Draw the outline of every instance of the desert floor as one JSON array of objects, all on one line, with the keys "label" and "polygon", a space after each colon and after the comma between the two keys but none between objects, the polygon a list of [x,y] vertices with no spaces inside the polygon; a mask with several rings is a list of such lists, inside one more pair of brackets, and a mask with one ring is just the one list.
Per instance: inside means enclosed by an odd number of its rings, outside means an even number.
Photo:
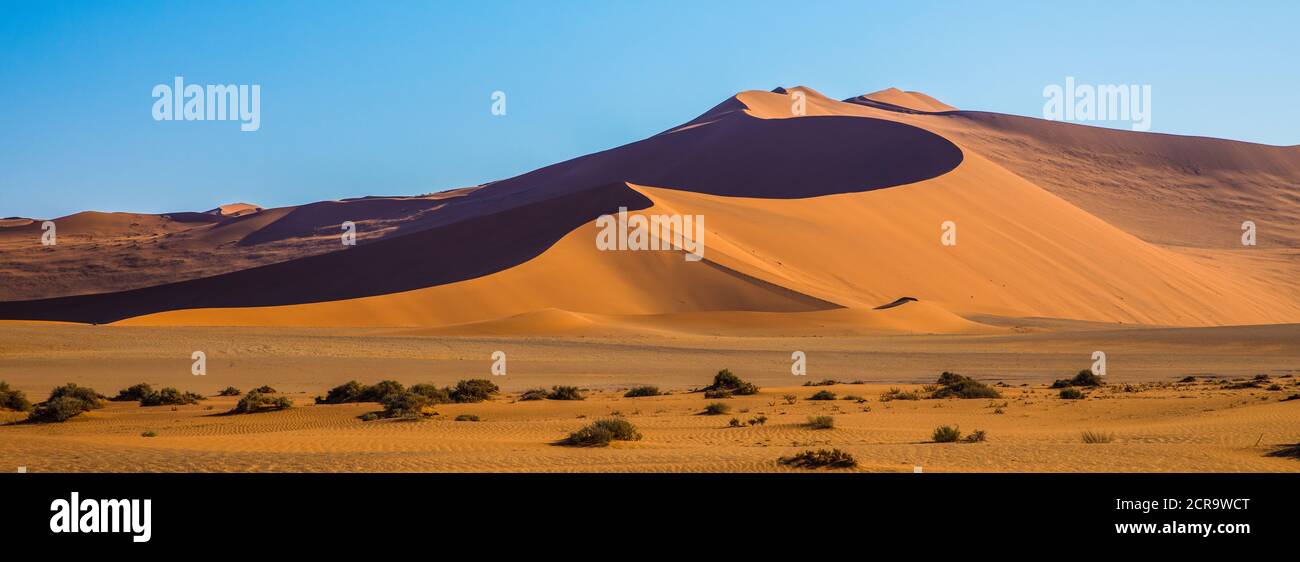
[{"label": "desert floor", "polygon": [[[56,385],[74,381],[108,395],[139,381],[212,395],[229,384],[246,390],[266,383],[290,395],[298,406],[289,411],[223,417],[236,398],[211,398],[195,406],[151,407],[116,402],[63,424],[0,424],[0,466],[37,472],[96,471],[789,471],[776,460],[806,449],[832,447],[853,453],[863,471],[979,471],[1300,472],[1300,460],[1267,456],[1281,446],[1300,442],[1300,400],[1284,401],[1300,389],[1300,326],[1153,329],[1023,320],[1002,322],[1016,333],[949,336],[712,337],[708,336],[446,337],[392,329],[163,328],[0,323],[0,377],[38,402]],[[438,415],[425,421],[361,421],[357,416],[380,409],[375,404],[313,405],[311,398],[350,378],[371,383],[382,379],[447,384],[463,378],[491,378],[504,392],[492,402],[438,406]],[[999,386],[1003,399],[881,401],[888,388],[919,389],[949,369]],[[594,419],[620,414],[641,429],[644,439],[592,450],[553,444]],[[687,390],[708,384],[714,372],[725,367],[762,387],[761,394],[724,400],[731,412],[715,416],[699,415],[709,400]],[[1087,367],[1096,350],[1107,352],[1109,384],[1080,401],[1062,400],[1046,384]],[[515,402],[518,391],[566,383],[588,389],[587,400]],[[985,443],[931,444],[931,432],[941,424],[988,432]],[[624,399],[624,388],[654,384],[672,395]],[[1227,389],[1219,380],[1247,379],[1265,373],[1271,380],[1259,388]],[[789,370],[793,351],[807,353],[808,376],[795,378]],[[507,353],[507,376],[489,376],[494,350]],[[816,431],[805,425],[812,415],[832,415],[836,428]],[[207,375],[190,375],[192,351],[207,354]],[[1083,431],[1114,435],[1111,443],[1084,444]],[[808,380],[865,381],[826,387],[800,386]],[[839,400],[806,400],[817,390],[832,390]],[[0,411],[0,422],[18,422],[24,415]],[[459,414],[478,414],[479,422],[454,421]],[[759,415],[768,418],[763,425],[743,425]],[[1199,377],[1197,383],[1176,383],[1188,374]],[[735,417],[744,427],[728,427]]]}]

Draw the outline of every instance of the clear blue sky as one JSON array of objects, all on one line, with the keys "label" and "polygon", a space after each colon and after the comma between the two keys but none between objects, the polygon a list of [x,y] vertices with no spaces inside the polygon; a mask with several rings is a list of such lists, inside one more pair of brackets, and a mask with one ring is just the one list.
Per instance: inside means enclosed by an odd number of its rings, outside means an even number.
[{"label": "clear blue sky", "polygon": [[[542,0],[462,2],[0,2],[0,215],[51,218],[82,210],[158,212],[207,209],[232,200],[276,206],[363,195],[424,193],[500,179],[565,159],[634,141],[692,118],[737,91],[806,84],[838,99],[891,86],[924,91],[960,108],[1040,116],[1043,87],[1073,76],[1083,83],[1152,84],[1153,131],[1212,136],[1283,145],[1300,144],[1299,2],[925,2],[720,1],[652,2]],[[261,130],[247,134],[230,122],[154,122],[151,88],[180,74],[191,83],[261,84]],[[507,92],[508,115],[494,118],[489,112],[493,90]]]}]

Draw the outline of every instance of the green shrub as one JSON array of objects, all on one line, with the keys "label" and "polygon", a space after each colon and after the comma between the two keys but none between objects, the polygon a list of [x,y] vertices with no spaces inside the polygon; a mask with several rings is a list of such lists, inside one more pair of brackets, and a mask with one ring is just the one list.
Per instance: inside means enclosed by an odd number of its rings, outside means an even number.
[{"label": "green shrub", "polygon": [[520,401],[528,401],[545,400],[549,396],[549,392],[543,388],[536,388],[525,391],[521,394],[519,398]]},{"label": "green shrub", "polygon": [[893,400],[921,400],[921,394],[915,391],[904,391],[900,388],[894,387],[881,394],[880,399],[883,402],[887,402]]},{"label": "green shrub", "polygon": [[382,403],[384,409],[380,416],[385,418],[408,419],[417,419],[431,414],[432,401],[426,396],[409,391],[387,395]]},{"label": "green shrub", "polygon": [[205,398],[201,395],[190,392],[182,392],[175,388],[170,387],[166,387],[156,392],[152,392],[139,401],[142,406],[181,405],[196,404]]},{"label": "green shrub", "polygon": [[833,392],[825,390],[822,390],[815,393],[808,398],[808,400],[815,400],[819,401],[828,400],[835,400],[837,395]]},{"label": "green shrub", "polygon": [[459,380],[454,388],[449,389],[450,398],[453,402],[460,403],[475,403],[487,400],[493,395],[499,392],[499,387],[490,381],[485,379],[471,379],[467,380]]},{"label": "green shrub", "polygon": [[720,415],[728,413],[730,410],[730,406],[724,403],[718,402],[707,404],[703,413],[706,415]]},{"label": "green shrub", "polygon": [[820,430],[825,429],[834,429],[834,418],[831,416],[813,416],[808,418],[808,426],[812,429],[816,429]]},{"label": "green shrub", "polygon": [[261,394],[272,394],[277,393],[277,390],[269,386],[265,385],[260,387],[259,387],[249,392],[257,392]]},{"label": "green shrub", "polygon": [[624,395],[624,397],[631,398],[657,396],[662,394],[657,386],[639,386],[628,390]]},{"label": "green shrub", "polygon": [[[1052,384],[1050,388],[1086,387],[1097,387],[1105,384],[1101,377],[1086,369],[1079,371],[1072,379],[1058,379]],[[1193,377],[1191,382],[1195,382]],[[1185,378],[1183,382],[1188,382]]]},{"label": "green shrub", "polygon": [[833,379],[825,379],[820,381],[808,381],[803,384],[803,386],[832,386],[840,383]]},{"label": "green shrub", "polygon": [[956,442],[960,439],[961,435],[959,428],[955,426],[942,426],[935,429],[932,435],[933,442],[942,443]]},{"label": "green shrub", "polygon": [[468,421],[475,422],[482,421],[478,415],[470,414],[459,414],[455,419],[455,421]]},{"label": "green shrub", "polygon": [[231,396],[238,396],[242,393],[237,387],[229,386],[219,392],[217,396],[224,396],[222,397]]},{"label": "green shrub", "polygon": [[32,406],[22,391],[13,389],[4,381],[0,381],[0,409],[6,409],[23,412],[29,411]]},{"label": "green shrub", "polygon": [[599,420],[572,433],[560,444],[572,446],[591,447],[607,446],[613,441],[633,441],[640,440],[642,436],[632,423],[622,418],[611,418]]},{"label": "green shrub", "polygon": [[142,401],[155,392],[149,384],[145,383],[140,383],[121,390],[118,394],[109,400],[116,401]]},{"label": "green shrub", "polygon": [[1062,399],[1072,400],[1083,399],[1084,395],[1082,392],[1074,388],[1065,388],[1059,391],[1059,397]]},{"label": "green shrub", "polygon": [[851,454],[837,449],[822,449],[815,451],[803,451],[791,457],[782,457],[778,462],[783,465],[799,468],[815,469],[820,468],[852,468],[857,466],[857,461]]},{"label": "green shrub", "polygon": [[35,422],[63,422],[84,412],[104,407],[104,397],[89,387],[80,387],[73,383],[69,383],[63,386],[53,389],[48,399],[34,407],[29,415],[28,420]]},{"label": "green shrub", "polygon": [[964,441],[971,443],[977,443],[986,441],[987,435],[984,430],[977,430],[965,437]]},{"label": "green shrub", "polygon": [[733,393],[728,390],[706,390],[704,393],[704,397],[707,399],[728,399],[732,397]]},{"label": "green shrub", "polygon": [[931,398],[947,398],[951,397],[964,399],[987,398],[1000,398],[1001,394],[994,389],[969,377],[949,372],[943,372],[936,382],[941,387],[932,392]]},{"label": "green shrub", "polygon": [[581,392],[579,388],[575,386],[561,386],[557,385],[552,387],[552,391],[548,394],[547,398],[551,400],[584,400],[585,396]]},{"label": "green shrub", "polygon": [[756,394],[759,390],[757,386],[741,379],[732,373],[727,369],[722,369],[715,376],[712,384],[704,388],[705,391],[728,391],[733,394],[738,395],[749,395]]},{"label": "green shrub", "polygon": [[366,387],[353,379],[343,384],[330,389],[325,397],[316,397],[315,402],[319,404],[339,404],[357,402],[365,391]]},{"label": "green shrub", "polygon": [[412,386],[409,390],[415,393],[426,397],[434,404],[443,404],[452,402],[449,388],[440,388],[435,385],[427,383],[421,383]]},{"label": "green shrub", "polygon": [[1082,442],[1088,444],[1103,444],[1112,442],[1114,438],[1113,434],[1090,431],[1084,431],[1082,434]]},{"label": "green shrub", "polygon": [[276,397],[270,396],[257,390],[253,390],[244,395],[233,409],[228,412],[230,414],[244,414],[287,409],[293,406],[292,400],[287,397]]},{"label": "green shrub", "polygon": [[393,380],[383,380],[375,384],[364,386],[360,393],[353,401],[358,402],[371,402],[382,403],[391,398],[403,394],[407,392],[403,384]]}]

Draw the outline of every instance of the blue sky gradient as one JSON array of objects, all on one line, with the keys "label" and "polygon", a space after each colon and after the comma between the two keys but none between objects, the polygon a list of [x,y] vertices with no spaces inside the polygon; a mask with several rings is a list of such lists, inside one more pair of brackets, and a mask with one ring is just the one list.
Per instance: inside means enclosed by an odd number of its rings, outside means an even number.
[{"label": "blue sky gradient", "polygon": [[[43,2],[0,2],[0,216],[52,218],[83,210],[156,212],[205,210],[233,200],[276,206],[355,196],[418,194],[501,179],[565,159],[631,142],[688,120],[739,90],[805,85],[839,99],[892,86],[923,91],[960,108],[1041,116],[1043,87],[1073,75],[1081,83],[1152,84],[1154,132],[1211,136],[1282,145],[1300,144],[1298,2],[762,2],[636,2],[555,0],[512,2]],[[179,75],[194,84],[261,84],[261,130],[247,134],[230,122],[155,122],[151,116],[153,86]],[[489,111],[493,90],[507,92],[508,114],[495,118]]]}]

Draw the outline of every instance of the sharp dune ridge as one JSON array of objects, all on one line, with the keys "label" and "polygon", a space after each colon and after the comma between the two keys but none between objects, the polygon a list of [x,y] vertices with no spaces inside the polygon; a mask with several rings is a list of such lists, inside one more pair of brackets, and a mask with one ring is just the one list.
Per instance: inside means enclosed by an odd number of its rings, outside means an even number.
[{"label": "sharp dune ridge", "polygon": [[[1115,130],[954,108],[926,94],[890,88],[838,102],[806,87],[741,92],[686,123],[643,140],[485,185],[426,196],[362,198],[269,209],[246,203],[223,205],[206,213],[81,213],[55,220],[61,239],[58,247],[39,247],[40,223],[9,219],[0,224],[0,253],[4,258],[0,319],[144,325],[401,327],[443,334],[735,334],[997,333],[1007,328],[976,318],[1045,318],[1116,325],[1203,327],[1300,323],[1300,198],[1300,147],[1277,147],[1224,140]],[[640,213],[705,216],[705,260],[687,263],[680,252],[600,252],[595,245],[597,217],[624,208]],[[1238,242],[1245,219],[1260,225],[1259,246],[1243,248]],[[358,224],[356,248],[338,243],[343,220]],[[940,244],[940,224],[957,225],[957,246]],[[800,93],[807,112],[794,115],[795,93]]]}]

